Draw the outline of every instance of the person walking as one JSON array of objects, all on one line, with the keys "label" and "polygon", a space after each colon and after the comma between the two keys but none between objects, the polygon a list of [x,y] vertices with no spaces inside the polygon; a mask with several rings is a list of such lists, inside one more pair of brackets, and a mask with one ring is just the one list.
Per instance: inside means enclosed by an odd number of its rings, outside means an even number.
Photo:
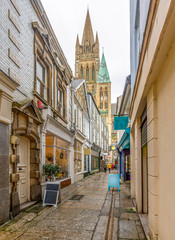
[{"label": "person walking", "polygon": [[105,162],[104,164],[104,172],[106,173],[107,168],[107,164]]},{"label": "person walking", "polygon": [[112,165],[111,164],[110,162],[108,165],[109,173],[110,173]]}]

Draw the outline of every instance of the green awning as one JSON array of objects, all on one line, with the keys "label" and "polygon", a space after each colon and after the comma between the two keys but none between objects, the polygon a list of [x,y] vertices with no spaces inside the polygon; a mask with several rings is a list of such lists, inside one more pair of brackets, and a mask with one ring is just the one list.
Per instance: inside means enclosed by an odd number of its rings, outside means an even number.
[{"label": "green awning", "polygon": [[119,150],[128,149],[130,149],[130,128],[126,128],[126,129],[118,145]]}]

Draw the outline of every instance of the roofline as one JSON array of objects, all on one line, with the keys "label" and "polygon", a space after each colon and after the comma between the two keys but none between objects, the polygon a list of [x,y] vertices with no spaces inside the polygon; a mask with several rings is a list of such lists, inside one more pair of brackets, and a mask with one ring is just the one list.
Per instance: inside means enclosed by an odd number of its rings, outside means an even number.
[{"label": "roofline", "polygon": [[121,105],[120,103],[119,115],[121,113],[122,107],[126,93],[128,85],[130,84],[131,86],[131,74],[127,76],[126,79],[124,88],[122,98]]}]

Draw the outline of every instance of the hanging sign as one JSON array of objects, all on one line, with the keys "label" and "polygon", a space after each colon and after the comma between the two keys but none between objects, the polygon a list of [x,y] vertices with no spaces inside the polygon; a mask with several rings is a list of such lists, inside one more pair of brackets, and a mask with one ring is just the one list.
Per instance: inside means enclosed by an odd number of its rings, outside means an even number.
[{"label": "hanging sign", "polygon": [[129,122],[129,116],[123,116],[119,117],[114,117],[114,130],[125,130]]}]

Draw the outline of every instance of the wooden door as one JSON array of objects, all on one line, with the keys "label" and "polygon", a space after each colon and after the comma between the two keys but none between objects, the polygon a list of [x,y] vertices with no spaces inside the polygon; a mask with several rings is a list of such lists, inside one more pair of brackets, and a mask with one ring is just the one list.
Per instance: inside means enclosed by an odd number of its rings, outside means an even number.
[{"label": "wooden door", "polygon": [[29,140],[23,137],[20,137],[19,154],[20,158],[20,162],[17,166],[17,171],[20,175],[20,180],[17,187],[18,187],[18,191],[19,195],[20,204],[24,203],[30,200],[30,191],[29,193],[30,181],[29,177],[30,169],[30,144]]}]

